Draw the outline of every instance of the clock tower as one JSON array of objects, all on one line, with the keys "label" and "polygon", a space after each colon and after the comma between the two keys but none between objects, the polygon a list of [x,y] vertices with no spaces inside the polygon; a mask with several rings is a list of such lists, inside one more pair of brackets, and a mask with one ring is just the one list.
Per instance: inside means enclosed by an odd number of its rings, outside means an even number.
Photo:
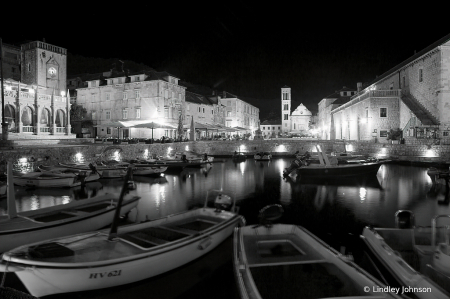
[{"label": "clock tower", "polygon": [[291,88],[287,86],[284,86],[281,90],[281,103],[282,123],[282,127],[281,131],[282,133],[286,133],[291,131],[291,118],[290,120],[291,114]]},{"label": "clock tower", "polygon": [[47,89],[45,93],[52,94],[54,89],[56,95],[60,95],[60,91],[66,91],[67,65],[67,50],[63,48],[52,45],[42,41],[34,41],[21,45],[22,60],[21,75],[23,83],[40,86],[39,87]]}]

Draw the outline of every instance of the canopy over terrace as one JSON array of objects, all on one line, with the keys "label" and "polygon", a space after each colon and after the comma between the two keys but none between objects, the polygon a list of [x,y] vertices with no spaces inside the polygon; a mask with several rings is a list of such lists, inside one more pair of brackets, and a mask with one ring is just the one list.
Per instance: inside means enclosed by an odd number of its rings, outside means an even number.
[{"label": "canopy over terrace", "polygon": [[149,122],[137,124],[133,127],[138,128],[147,128],[152,129],[152,140],[153,138],[153,130],[156,129],[168,129],[172,130],[177,128],[176,127],[172,125],[159,123],[152,121],[153,122]]},{"label": "canopy over terrace", "polygon": [[117,128],[118,130],[118,136],[116,137],[120,138],[120,128],[128,128],[133,127],[134,124],[128,122],[120,121],[114,121],[112,122],[101,124],[93,126],[96,127],[110,127]]}]

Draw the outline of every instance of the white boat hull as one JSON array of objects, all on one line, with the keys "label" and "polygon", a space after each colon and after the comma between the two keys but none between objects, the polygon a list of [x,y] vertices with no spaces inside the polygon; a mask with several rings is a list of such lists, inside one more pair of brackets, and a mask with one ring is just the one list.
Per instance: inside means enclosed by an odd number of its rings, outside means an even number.
[{"label": "white boat hull", "polygon": [[[75,234],[101,229],[111,224],[116,208],[112,207],[103,212],[77,217],[70,218],[46,223],[35,220],[36,217],[23,217],[24,229],[13,229],[0,231],[0,253],[1,253],[16,247],[49,239],[52,239]],[[127,213],[137,206],[138,202],[137,200],[132,202],[125,202],[121,208],[121,214],[123,215]],[[26,222],[36,222],[41,224],[41,226],[36,225],[26,228]],[[8,225],[0,222],[0,225]]]},{"label": "white boat hull", "polygon": [[148,165],[138,165],[140,166],[135,165],[135,166],[133,169],[133,175],[151,175],[160,174],[166,171],[168,167],[164,167]]},{"label": "white boat hull", "polygon": [[46,178],[40,177],[35,178],[29,177],[14,177],[14,184],[20,186],[44,187],[50,188],[59,187],[63,187],[63,188],[79,186],[81,185],[81,181],[75,177],[57,177],[49,178],[51,177]]},{"label": "white boat hull", "polygon": [[[450,299],[449,295],[442,289],[414,269],[402,258],[401,254],[392,249],[379,234],[378,234],[372,229],[366,227],[363,231],[362,238],[371,251],[372,251],[377,258],[392,275],[405,286],[410,287],[430,289],[432,291],[424,292],[413,292],[420,299],[430,299],[434,298],[439,299]],[[411,236],[414,234],[413,229],[401,229],[404,236]],[[400,239],[399,237],[398,241],[405,243],[405,239]],[[430,250],[430,254],[432,255],[434,251]]]},{"label": "white boat hull", "polygon": [[[129,231],[133,232],[138,228],[154,227],[152,222],[138,224],[119,228],[118,241],[107,241],[108,236],[105,231],[100,232],[92,246],[83,247],[82,251],[87,250],[90,256],[88,262],[79,261],[77,252],[73,258],[73,261],[63,262],[53,262],[51,257],[46,261],[35,259],[25,266],[14,258],[14,251],[26,250],[26,247],[20,247],[4,255],[0,270],[16,272],[16,274],[31,294],[38,297],[54,294],[92,290],[118,286],[142,280],[167,272],[199,258],[212,250],[232,234],[234,228],[242,221],[242,217],[236,215],[217,226],[202,233],[198,233],[186,238],[171,242],[152,248],[143,249],[124,240],[120,235]],[[65,239],[52,240],[59,243],[70,243],[77,238],[84,240],[88,234],[82,234]],[[165,225],[178,216],[175,215],[155,221],[160,225]],[[122,253],[123,246],[130,247],[136,253]],[[98,239],[102,239],[102,250],[95,246]],[[213,209],[206,209],[206,215],[213,215]],[[8,262],[9,271],[6,269],[5,260],[9,260],[13,263]],[[182,217],[182,215],[193,211],[178,214]],[[74,244],[76,250],[76,240]]]}]

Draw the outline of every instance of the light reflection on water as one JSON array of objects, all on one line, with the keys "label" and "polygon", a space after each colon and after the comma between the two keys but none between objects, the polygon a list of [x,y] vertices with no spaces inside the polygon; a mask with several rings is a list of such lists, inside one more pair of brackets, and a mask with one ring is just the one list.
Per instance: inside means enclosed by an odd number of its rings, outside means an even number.
[{"label": "light reflection on water", "polygon": [[[129,220],[136,221],[159,218],[167,215],[182,212],[203,205],[208,190],[222,188],[236,192],[240,212],[246,219],[248,224],[256,223],[258,211],[267,204],[282,204],[285,212],[280,222],[300,224],[339,250],[343,246],[349,246],[344,237],[350,233],[357,237],[365,225],[392,227],[394,223],[394,213],[400,209],[411,210],[416,214],[416,225],[427,226],[431,225],[431,218],[437,214],[450,214],[449,202],[445,194],[445,187],[441,185],[432,188],[431,181],[426,173],[427,169],[422,167],[401,166],[388,164],[382,166],[376,176],[351,180],[337,178],[329,181],[306,181],[293,176],[285,180],[282,176],[283,169],[289,165],[292,159],[276,158],[269,162],[262,162],[249,159],[243,162],[236,163],[227,158],[224,163],[215,163],[207,168],[167,172],[159,178],[135,176],[136,190],[130,191],[130,195],[142,196],[137,210],[130,213]],[[72,200],[80,200],[106,193],[120,193],[123,180],[115,179],[88,183],[85,188],[57,189],[37,189],[29,190],[16,186],[16,195],[17,211],[23,211],[66,203]],[[216,297],[217,292],[226,294],[224,298],[238,298],[237,293],[230,290],[230,284],[234,283],[231,265],[232,247],[230,243],[215,253],[225,260],[219,264],[214,281],[205,279],[207,285],[213,285],[214,293],[208,297]],[[136,286],[124,288],[129,296],[135,298],[147,298],[145,294],[160,286],[159,280],[155,279]],[[84,294],[84,298],[107,299],[124,297],[115,291],[107,291],[103,291]],[[195,276],[196,271],[188,267],[176,271],[184,275]],[[218,262],[219,258],[205,258],[204,263],[210,267]],[[6,206],[5,200],[0,200],[0,213],[4,213]],[[65,294],[54,298],[66,298]],[[229,284],[221,283],[228,280]]]},{"label": "light reflection on water", "polygon": [[[280,203],[298,216],[284,221],[309,226],[300,219],[306,211],[314,213],[318,219],[331,216],[336,222],[341,222],[329,211],[337,211],[349,215],[362,225],[370,224],[385,227],[392,227],[394,223],[394,213],[401,208],[415,211],[417,225],[430,225],[431,218],[436,214],[449,213],[449,206],[445,199],[445,188],[432,189],[431,181],[426,172],[426,168],[386,164],[381,167],[377,176],[363,183],[355,182],[334,183],[327,182],[323,184],[319,181],[306,183],[298,182],[295,175],[287,180],[282,179],[282,170],[290,164],[290,159],[279,159],[262,162],[250,159],[237,163],[229,159],[203,169],[187,168],[182,171],[169,171],[161,177],[135,177],[137,189],[129,192],[141,196],[137,212],[131,214],[131,219],[135,221],[158,218],[169,214],[181,212],[203,204],[207,190],[223,188],[236,191],[238,204],[253,209],[242,212],[256,214],[263,205],[271,203]],[[82,199],[105,193],[120,193],[123,181],[116,179],[89,183],[85,188],[57,189],[27,189],[16,186],[16,198],[18,211],[32,210]],[[3,215],[6,209],[4,202],[0,208]],[[253,219],[255,215],[243,215]]]},{"label": "light reflection on water", "polygon": [[[295,175],[287,180],[282,179],[282,170],[290,164],[291,159],[280,158],[267,162],[255,161],[251,159],[237,163],[229,159],[222,163],[215,163],[207,168],[197,169],[188,167],[182,171],[171,171],[158,178],[150,177],[135,177],[137,189],[129,192],[141,196],[138,211],[131,214],[131,220],[138,221],[162,217],[169,214],[181,212],[203,204],[207,190],[223,188],[236,191],[239,206],[243,206],[242,214],[250,219],[254,219],[260,208],[269,203],[281,203],[291,214],[289,218],[284,218],[285,222],[297,223],[306,227],[315,224],[302,221],[310,218],[310,212],[315,215],[315,223],[319,222],[314,230],[328,230],[318,221],[322,219],[326,223],[330,222],[329,218],[342,225],[340,217],[352,218],[348,225],[357,223],[359,227],[368,224],[391,228],[394,224],[394,213],[401,208],[415,211],[417,225],[430,225],[431,218],[436,214],[449,213],[449,206],[445,198],[445,188],[435,190],[431,188],[431,181],[426,172],[426,168],[386,164],[381,167],[377,176],[363,183],[358,182],[330,183],[323,184],[319,181],[302,183],[297,181]],[[58,189],[36,189],[28,190],[16,186],[17,211],[32,210],[59,204],[65,204],[72,200],[77,200],[105,193],[114,193],[119,194],[123,181],[118,179],[89,183],[86,188]],[[351,227],[340,227],[344,230],[351,230]],[[5,203],[0,206],[4,214]]]}]

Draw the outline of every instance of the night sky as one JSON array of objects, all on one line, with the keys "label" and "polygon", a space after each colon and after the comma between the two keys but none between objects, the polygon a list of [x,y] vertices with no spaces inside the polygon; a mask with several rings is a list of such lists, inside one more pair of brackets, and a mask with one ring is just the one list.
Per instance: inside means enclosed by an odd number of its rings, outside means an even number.
[{"label": "night sky", "polygon": [[[344,86],[356,88],[356,82],[368,82],[449,33],[450,27],[445,22],[446,17],[437,6],[431,12],[424,8],[394,10],[390,5],[375,10],[352,5],[332,7],[322,2],[301,7],[284,5],[273,2],[269,5],[251,5],[244,1],[235,4],[181,5],[166,1],[162,4],[133,2],[117,4],[107,3],[101,8],[79,2],[71,3],[70,7],[62,9],[60,5],[41,5],[35,9],[43,12],[38,19],[33,8],[20,11],[20,16],[41,25],[25,29],[2,30],[3,43],[18,43],[28,40],[44,40],[48,43],[66,48],[71,54],[99,58],[114,58],[142,63],[159,71],[166,71],[185,81],[227,91],[236,95],[258,99],[250,102],[261,109],[261,119],[272,110],[279,116],[281,87],[286,85],[292,88],[293,109],[301,103],[313,112],[317,112],[317,104],[323,98]],[[60,20],[64,25],[57,25]]]}]

